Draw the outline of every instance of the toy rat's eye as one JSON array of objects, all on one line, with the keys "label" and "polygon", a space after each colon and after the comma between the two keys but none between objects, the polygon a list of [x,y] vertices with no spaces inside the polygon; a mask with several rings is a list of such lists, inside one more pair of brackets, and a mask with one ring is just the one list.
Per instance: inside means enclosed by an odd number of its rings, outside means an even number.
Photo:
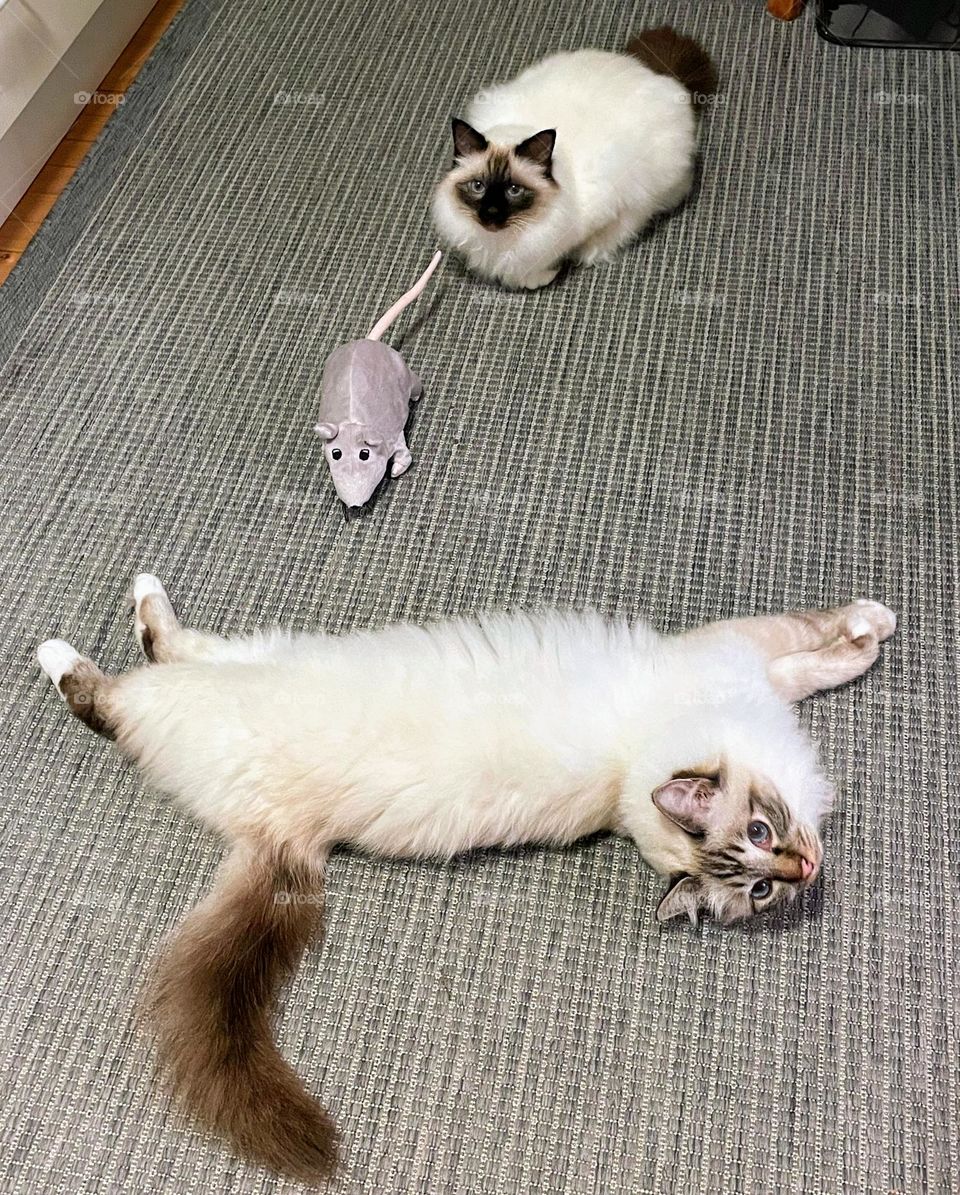
[{"label": "toy rat's eye", "polygon": [[472,191],[476,194],[482,193],[484,189],[484,184],[482,180],[478,179],[472,179],[469,184]]},{"label": "toy rat's eye", "polygon": [[369,459],[370,454],[368,449],[365,448],[360,450],[359,455],[360,460],[365,461]]},{"label": "toy rat's eye", "polygon": [[339,448],[335,448],[331,450],[331,455],[334,460],[341,460],[342,452]]}]

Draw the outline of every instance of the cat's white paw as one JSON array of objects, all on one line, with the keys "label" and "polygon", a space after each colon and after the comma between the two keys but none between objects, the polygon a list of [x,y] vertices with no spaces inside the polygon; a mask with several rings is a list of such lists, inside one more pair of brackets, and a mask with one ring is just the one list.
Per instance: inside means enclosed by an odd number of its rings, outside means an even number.
[{"label": "cat's white paw", "polygon": [[[896,614],[882,603],[871,599],[861,598],[854,601],[848,609],[850,616],[850,628],[852,637],[859,637],[863,634],[873,633],[881,642],[892,636],[896,629],[897,623]],[[853,623],[866,624],[867,629],[853,634]]]},{"label": "cat's white paw", "polygon": [[[160,580],[154,574],[142,573],[136,576],[133,586],[134,612],[134,632],[138,643],[149,660],[155,660],[155,636],[162,632],[165,626],[176,626],[176,618],[168,596]],[[149,606],[143,606],[149,599]]]},{"label": "cat's white paw", "polygon": [[583,266],[587,267],[611,261],[615,256],[618,245],[613,245],[605,243],[588,244],[578,252],[577,259]]},{"label": "cat's white paw", "polygon": [[41,668],[58,689],[62,678],[71,671],[82,657],[69,643],[61,639],[51,639],[42,643],[37,650],[37,658]]},{"label": "cat's white paw", "polygon": [[154,575],[147,573],[141,573],[136,576],[133,585],[133,594],[134,602],[138,605],[147,595],[156,594],[166,596],[166,592],[160,580]]},{"label": "cat's white paw", "polygon": [[552,268],[527,276],[521,284],[523,289],[532,290],[539,289],[550,284],[557,276],[559,272],[559,268]]}]

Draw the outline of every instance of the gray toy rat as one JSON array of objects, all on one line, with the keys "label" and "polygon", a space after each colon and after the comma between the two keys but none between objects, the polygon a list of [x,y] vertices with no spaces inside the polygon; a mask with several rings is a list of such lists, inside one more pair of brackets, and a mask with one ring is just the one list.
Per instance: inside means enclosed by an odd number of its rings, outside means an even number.
[{"label": "gray toy rat", "polygon": [[422,293],[443,255],[438,251],[417,283],[384,314],[366,338],[343,344],[328,356],[323,369],[319,418],[315,430],[325,442],[323,451],[338,495],[347,509],[363,507],[373,495],[390,465],[390,477],[400,477],[413,461],[404,437],[410,402],[420,398],[422,384],[397,351],[380,342],[380,338],[399,314]]}]

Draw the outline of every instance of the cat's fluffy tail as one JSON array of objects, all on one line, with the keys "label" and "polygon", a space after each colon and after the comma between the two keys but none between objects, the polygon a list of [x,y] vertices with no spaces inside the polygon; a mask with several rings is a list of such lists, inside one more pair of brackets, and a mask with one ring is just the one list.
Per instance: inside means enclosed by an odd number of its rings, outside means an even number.
[{"label": "cat's fluffy tail", "polygon": [[285,865],[245,847],[238,847],[223,865],[212,893],[187,917],[158,966],[148,992],[146,1013],[157,1036],[161,1063],[180,1101],[204,1126],[229,1139],[240,1153],[278,1171],[312,1183],[330,1178],[337,1166],[337,1133],[331,1118],[312,1098],[273,1042],[269,1019],[277,985],[293,971],[322,921],[322,874]]},{"label": "cat's fluffy tail", "polygon": [[643,31],[628,43],[627,52],[656,73],[676,78],[687,89],[694,100],[699,101],[715,92],[717,88],[718,78],[716,69],[708,54],[698,42],[691,38],[677,33],[672,27],[664,25],[656,28]]}]

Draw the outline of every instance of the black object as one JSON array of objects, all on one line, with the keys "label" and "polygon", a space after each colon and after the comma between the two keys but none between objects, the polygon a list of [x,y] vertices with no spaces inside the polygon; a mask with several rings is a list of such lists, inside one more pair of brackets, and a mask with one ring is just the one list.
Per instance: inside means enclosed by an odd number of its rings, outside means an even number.
[{"label": "black object", "polygon": [[816,24],[819,32],[826,39],[843,45],[899,48],[960,49],[960,0],[871,0],[867,3],[844,0],[819,0]]}]

